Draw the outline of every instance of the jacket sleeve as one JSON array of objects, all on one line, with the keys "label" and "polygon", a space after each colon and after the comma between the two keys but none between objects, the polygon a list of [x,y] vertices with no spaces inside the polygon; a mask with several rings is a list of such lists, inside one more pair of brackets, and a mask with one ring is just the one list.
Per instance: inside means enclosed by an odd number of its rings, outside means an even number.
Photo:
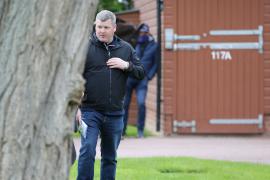
[{"label": "jacket sleeve", "polygon": [[151,58],[152,56],[151,61],[151,65],[152,65],[148,73],[147,74],[147,78],[150,80],[153,78],[157,71],[157,63],[158,65],[157,60],[157,54],[156,52],[157,48],[157,44],[156,44],[151,48],[150,53],[152,54]]},{"label": "jacket sleeve", "polygon": [[131,58],[130,56],[129,66],[127,70],[126,71],[128,72],[129,76],[130,76],[139,80],[140,80],[144,79],[145,75],[145,71],[144,68],[136,54],[134,49],[132,47]]}]

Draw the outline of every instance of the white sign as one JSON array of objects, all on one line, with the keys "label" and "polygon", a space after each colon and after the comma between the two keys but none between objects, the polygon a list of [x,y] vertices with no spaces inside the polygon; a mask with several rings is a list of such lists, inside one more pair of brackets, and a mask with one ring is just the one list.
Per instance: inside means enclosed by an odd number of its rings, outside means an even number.
[{"label": "white sign", "polygon": [[232,57],[230,51],[212,51],[211,53],[213,61],[214,60],[232,60]]}]

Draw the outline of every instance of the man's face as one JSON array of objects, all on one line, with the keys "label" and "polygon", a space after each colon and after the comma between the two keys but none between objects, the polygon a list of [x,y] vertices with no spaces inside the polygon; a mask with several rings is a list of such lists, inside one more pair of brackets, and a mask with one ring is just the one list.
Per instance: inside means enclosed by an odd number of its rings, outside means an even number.
[{"label": "man's face", "polygon": [[109,19],[106,21],[104,21],[96,20],[95,24],[96,24],[95,28],[96,32],[96,35],[98,39],[102,42],[109,43],[113,40],[114,33],[116,30],[116,25],[112,23],[113,22]]},{"label": "man's face", "polygon": [[149,35],[148,34],[148,32],[139,32],[139,36]]}]

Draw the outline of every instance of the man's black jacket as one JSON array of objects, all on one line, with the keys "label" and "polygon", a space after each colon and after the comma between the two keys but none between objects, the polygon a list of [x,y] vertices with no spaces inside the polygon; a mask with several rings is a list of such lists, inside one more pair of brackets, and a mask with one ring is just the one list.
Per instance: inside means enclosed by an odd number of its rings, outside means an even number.
[{"label": "man's black jacket", "polygon": [[[116,36],[115,35],[112,43],[108,44],[99,41],[94,33],[89,43],[88,52],[84,70],[83,75],[86,81],[85,86],[85,90],[81,106],[83,108],[89,108],[93,109],[97,111],[105,112],[109,112],[122,111],[125,93],[125,87],[128,75],[137,79],[144,79],[144,69],[138,58],[135,53],[134,49],[127,43]],[[115,69],[117,68],[110,69],[106,64],[107,60],[113,57],[117,57],[129,62],[129,67],[127,70]]]}]

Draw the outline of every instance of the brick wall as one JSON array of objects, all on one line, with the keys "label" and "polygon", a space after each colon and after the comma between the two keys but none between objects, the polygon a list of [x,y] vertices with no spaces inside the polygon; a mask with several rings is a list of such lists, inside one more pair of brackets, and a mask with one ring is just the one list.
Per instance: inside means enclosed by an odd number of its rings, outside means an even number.
[{"label": "brick wall", "polygon": [[265,128],[265,132],[270,133],[270,1],[265,1],[264,4],[264,118]]},{"label": "brick wall", "polygon": [[[147,23],[150,27],[150,31],[156,40],[157,38],[157,22],[156,1],[152,0],[134,0],[134,5],[135,9],[139,9],[140,13],[140,23]],[[149,129],[153,131],[155,131],[156,127],[156,96],[157,92],[156,83],[156,77],[152,79],[148,85],[148,90],[146,104],[146,125],[147,129]]]},{"label": "brick wall", "polygon": [[[163,107],[164,105],[163,112],[164,118],[163,127],[164,135],[170,135],[173,133],[172,130],[172,125],[174,109],[173,100],[174,94],[174,90],[175,88],[172,79],[174,79],[175,74],[172,72],[175,72],[174,68],[176,67],[174,59],[176,59],[174,57],[176,53],[171,52],[173,51],[168,51],[164,49],[164,45],[162,45],[163,51],[162,60],[163,58],[162,65],[162,75],[163,79],[162,83],[163,89]],[[168,1],[164,1],[163,18],[163,25],[164,27],[162,28],[163,32],[165,27],[166,28],[174,28],[175,14],[173,13],[177,11],[175,9],[176,3],[172,0],[166,0]],[[164,36],[163,37],[162,38],[164,43]],[[165,32],[161,33],[164,35]]]},{"label": "brick wall", "polygon": [[128,11],[117,13],[116,14],[117,17],[124,20],[129,23],[133,24],[134,25],[138,25],[140,23],[139,14],[139,10],[134,10],[132,11]]}]

